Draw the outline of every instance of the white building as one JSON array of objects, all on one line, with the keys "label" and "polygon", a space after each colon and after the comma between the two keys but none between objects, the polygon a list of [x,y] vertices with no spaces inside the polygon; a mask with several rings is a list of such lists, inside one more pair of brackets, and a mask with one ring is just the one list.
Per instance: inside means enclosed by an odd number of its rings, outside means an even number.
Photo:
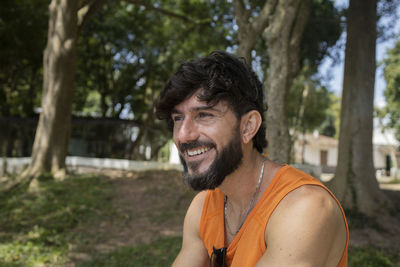
[{"label": "white building", "polygon": [[[313,134],[307,134],[304,136],[300,136],[295,143],[294,154],[295,163],[304,163],[319,166],[321,166],[323,172],[333,173],[336,167],[338,156],[338,140],[315,133]],[[400,163],[400,152],[396,149],[400,146],[400,142],[395,138],[393,129],[384,129],[378,127],[373,130],[373,154],[374,166],[376,170],[380,170],[382,171],[390,168],[393,174],[399,169]]]},{"label": "white building", "polygon": [[373,133],[374,155],[374,164],[376,169],[386,169],[391,161],[390,168],[399,168],[400,161],[400,152],[396,150],[400,146],[400,142],[395,138],[395,134],[393,129],[387,129],[383,130],[381,127],[375,128]]},{"label": "white building", "polygon": [[303,163],[317,166],[321,166],[322,172],[334,172],[337,164],[338,146],[338,140],[333,138],[321,135],[316,132],[313,134],[307,134],[299,137],[294,146],[294,159],[295,163],[301,164]]}]

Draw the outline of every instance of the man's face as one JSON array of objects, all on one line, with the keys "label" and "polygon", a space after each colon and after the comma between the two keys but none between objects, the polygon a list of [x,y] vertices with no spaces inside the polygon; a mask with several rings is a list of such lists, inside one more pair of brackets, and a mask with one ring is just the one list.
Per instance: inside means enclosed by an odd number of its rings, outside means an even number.
[{"label": "man's face", "polygon": [[175,107],[171,115],[174,123],[173,137],[176,145],[179,151],[181,160],[184,167],[184,180],[195,190],[213,189],[221,184],[226,176],[230,174],[240,165],[242,158],[242,154],[239,123],[235,115],[226,102],[221,102],[213,106],[209,106],[204,102],[198,100],[196,92],[195,94]]}]

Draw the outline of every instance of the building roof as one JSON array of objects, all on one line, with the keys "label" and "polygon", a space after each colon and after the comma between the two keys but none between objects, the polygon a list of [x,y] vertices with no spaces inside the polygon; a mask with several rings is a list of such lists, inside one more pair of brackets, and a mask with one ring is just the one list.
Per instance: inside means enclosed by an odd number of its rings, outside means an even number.
[{"label": "building roof", "polygon": [[318,134],[319,133],[315,132],[312,134],[306,134],[304,137],[300,136],[298,140],[300,145],[302,145],[305,138],[305,140],[307,145],[314,147],[325,148],[333,148],[338,146],[338,140],[334,138]]}]

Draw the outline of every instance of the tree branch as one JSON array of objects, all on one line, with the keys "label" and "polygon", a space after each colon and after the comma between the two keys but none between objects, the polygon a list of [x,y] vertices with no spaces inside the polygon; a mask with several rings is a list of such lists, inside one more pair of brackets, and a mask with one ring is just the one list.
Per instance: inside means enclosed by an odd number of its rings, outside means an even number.
[{"label": "tree branch", "polygon": [[197,24],[208,23],[212,21],[212,19],[206,18],[208,19],[194,20],[189,17],[182,14],[154,6],[144,1],[140,0],[124,0],[124,1],[135,5],[142,6],[149,10],[152,10],[167,16],[177,18],[189,23]]},{"label": "tree branch", "polygon": [[257,17],[253,22],[251,26],[257,32],[262,32],[265,28],[267,26],[269,17],[273,14],[278,2],[277,0],[267,0],[267,1]]},{"label": "tree branch", "polygon": [[299,57],[301,43],[302,39],[308,20],[310,16],[311,8],[311,0],[302,0],[298,2],[296,9],[297,10],[295,19],[294,19],[289,39],[289,57],[291,62],[290,74],[293,78],[297,76],[301,68],[301,63]]},{"label": "tree branch", "polygon": [[234,0],[233,2],[233,6],[234,16],[238,25],[239,28],[244,27],[246,24],[246,11],[244,7],[243,2],[240,0]]},{"label": "tree branch", "polygon": [[79,8],[78,13],[78,34],[80,33],[87,22],[91,17],[99,11],[106,1],[107,0],[94,0],[90,1],[85,1],[85,3]]},{"label": "tree branch", "polygon": [[82,8],[87,5],[89,5],[92,0],[80,0],[82,1],[78,1],[78,10]]}]

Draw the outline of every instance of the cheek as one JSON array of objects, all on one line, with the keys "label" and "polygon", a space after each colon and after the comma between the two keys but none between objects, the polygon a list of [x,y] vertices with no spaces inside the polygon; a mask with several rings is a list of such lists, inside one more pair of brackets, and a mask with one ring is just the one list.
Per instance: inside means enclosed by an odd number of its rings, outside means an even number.
[{"label": "cheek", "polygon": [[239,138],[240,140],[241,136],[238,127],[234,125],[225,125],[218,130],[214,131],[214,134],[215,140],[219,140],[219,144],[217,144],[217,147],[222,148],[220,147],[224,147],[232,141],[232,138]]}]

